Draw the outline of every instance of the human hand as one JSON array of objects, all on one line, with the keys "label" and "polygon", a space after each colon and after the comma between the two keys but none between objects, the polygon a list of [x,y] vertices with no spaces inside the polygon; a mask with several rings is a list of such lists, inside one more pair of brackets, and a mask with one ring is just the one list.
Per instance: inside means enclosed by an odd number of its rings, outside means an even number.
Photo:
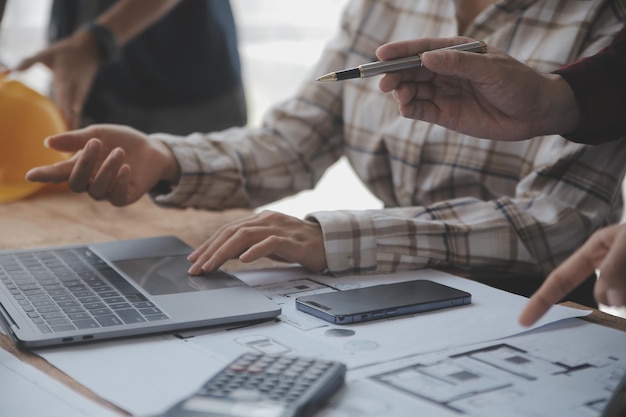
[{"label": "human hand", "polygon": [[583,246],[567,259],[551,273],[539,289],[530,299],[519,317],[520,325],[529,326],[534,323],[555,303],[581,283],[598,268],[601,274],[595,284],[594,291],[595,300],[602,304],[612,306],[626,306],[626,224],[620,224],[604,228],[594,233]]},{"label": "human hand", "polygon": [[34,168],[27,172],[26,179],[35,182],[54,183],[67,182],[73,192],[86,192],[96,200],[107,200],[116,206],[124,206],[136,201],[160,181],[166,181],[173,184],[177,182],[180,174],[178,165],[173,155],[167,146],[159,141],[149,139],[147,135],[126,126],[110,125],[93,125],[89,127],[52,136],[46,139],[46,146],[61,152],[76,152],[71,159],[51,165]]},{"label": "human hand", "polygon": [[570,86],[559,75],[541,74],[503,52],[491,47],[486,54],[455,51],[432,51],[435,49],[473,41],[473,39],[464,37],[448,38],[427,38],[389,43],[379,47],[376,53],[382,61],[421,53],[423,67],[388,73],[378,82],[382,92],[392,92],[399,105],[399,111],[405,117],[437,124],[461,133],[483,138],[511,141],[527,139],[538,135],[569,132],[575,128],[579,117],[577,104]]},{"label": "human hand", "polygon": [[96,44],[91,34],[84,30],[79,30],[70,37],[56,42],[43,50],[21,61],[13,70],[24,71],[36,63],[42,63],[52,70],[53,74],[52,87],[54,101],[60,109],[65,118],[69,128],[74,129],[79,127],[82,109],[99,67],[101,58]]},{"label": "human hand", "polygon": [[318,223],[299,219],[280,213],[269,211],[262,212],[221,227],[215,234],[191,253],[188,258],[193,263],[189,270],[190,274],[199,274],[203,272],[211,272],[217,269],[229,259],[237,258],[241,261],[247,263],[263,257],[268,257],[275,260],[298,263],[313,271],[318,272],[327,268],[322,231]]}]

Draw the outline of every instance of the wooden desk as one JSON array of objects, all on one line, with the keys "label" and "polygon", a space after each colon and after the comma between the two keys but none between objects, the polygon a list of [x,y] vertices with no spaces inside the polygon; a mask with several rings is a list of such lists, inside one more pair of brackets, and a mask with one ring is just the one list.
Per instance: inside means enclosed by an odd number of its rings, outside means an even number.
[{"label": "wooden desk", "polygon": [[[43,191],[33,197],[17,202],[0,205],[0,249],[23,248],[54,245],[65,245],[165,235],[176,235],[191,246],[196,247],[204,241],[221,225],[249,215],[250,210],[231,210],[219,212],[210,212],[191,209],[168,209],[157,207],[147,197],[128,207],[116,208],[105,202],[95,202],[85,195],[77,195],[61,189]],[[0,335],[0,347],[12,353],[24,361],[31,364],[84,395],[126,416],[131,414],[105,401],[35,354],[18,350],[6,335]],[[594,310],[585,320],[626,331],[626,320]],[[224,268],[228,270],[254,269],[275,266],[275,262],[265,260],[245,265],[236,261],[229,262]],[[573,303],[565,303],[571,307],[589,309]]]}]

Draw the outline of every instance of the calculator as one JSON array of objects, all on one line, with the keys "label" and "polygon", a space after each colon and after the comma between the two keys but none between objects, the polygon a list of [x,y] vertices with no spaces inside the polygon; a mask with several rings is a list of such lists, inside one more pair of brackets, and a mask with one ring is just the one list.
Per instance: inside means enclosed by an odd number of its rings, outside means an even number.
[{"label": "calculator", "polygon": [[245,353],[226,366],[204,384],[198,391],[178,403],[161,416],[164,417],[305,417],[310,416],[322,407],[342,386],[345,380],[346,366],[339,362],[294,356],[253,353]]}]

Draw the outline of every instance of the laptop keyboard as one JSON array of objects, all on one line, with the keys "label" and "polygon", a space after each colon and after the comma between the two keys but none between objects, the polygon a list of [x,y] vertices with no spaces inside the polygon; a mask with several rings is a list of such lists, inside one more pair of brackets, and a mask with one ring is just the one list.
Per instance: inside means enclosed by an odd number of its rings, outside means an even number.
[{"label": "laptop keyboard", "polygon": [[166,319],[170,318],[139,292],[123,277],[87,248],[72,248],[19,253],[0,256],[0,281],[4,284],[36,326],[44,333],[71,331],[78,329],[90,329]]}]

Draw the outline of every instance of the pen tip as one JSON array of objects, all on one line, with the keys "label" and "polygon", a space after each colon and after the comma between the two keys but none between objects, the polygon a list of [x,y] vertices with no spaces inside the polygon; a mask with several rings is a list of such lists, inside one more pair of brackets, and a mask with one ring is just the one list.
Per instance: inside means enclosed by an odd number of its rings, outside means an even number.
[{"label": "pen tip", "polygon": [[337,81],[337,78],[335,73],[329,73],[318,78],[316,81],[323,82],[328,82]]}]

